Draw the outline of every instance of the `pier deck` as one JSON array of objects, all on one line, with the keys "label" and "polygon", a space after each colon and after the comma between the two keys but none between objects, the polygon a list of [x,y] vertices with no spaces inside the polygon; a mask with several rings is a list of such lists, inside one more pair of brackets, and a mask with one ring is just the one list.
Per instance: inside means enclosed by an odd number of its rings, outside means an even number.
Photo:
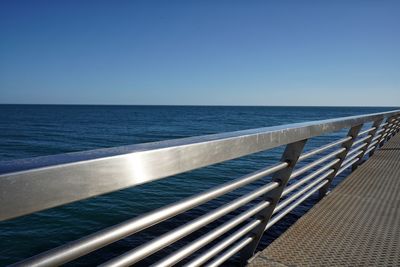
[{"label": "pier deck", "polygon": [[400,135],[396,135],[380,149],[375,153],[373,157],[358,168],[337,187],[268,247],[259,253],[250,262],[248,266],[252,267],[263,266],[381,266],[400,266]]}]

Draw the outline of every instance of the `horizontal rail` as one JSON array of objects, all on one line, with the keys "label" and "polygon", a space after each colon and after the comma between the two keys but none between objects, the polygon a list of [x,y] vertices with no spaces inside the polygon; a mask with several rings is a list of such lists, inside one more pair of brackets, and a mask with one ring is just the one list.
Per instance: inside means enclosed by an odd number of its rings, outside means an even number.
[{"label": "horizontal rail", "polygon": [[139,247],[105,263],[105,265],[114,266],[126,266],[131,265],[144,258],[167,246],[211,222],[231,212],[268,192],[278,187],[280,185],[276,182],[272,182],[255,190],[223,206],[204,215],[199,218],[184,225]]},{"label": "horizontal rail", "polygon": [[201,266],[206,262],[229,246],[233,244],[233,243],[247,234],[256,227],[261,224],[262,221],[259,219],[250,222],[236,231],[228,237],[224,239],[202,254],[185,265],[185,266],[190,267],[194,267]]},{"label": "horizontal rail", "polygon": [[[388,132],[384,133],[382,137],[383,139],[386,138],[390,135],[390,134],[389,130]],[[383,141],[384,141],[385,140],[383,140]]]},{"label": "horizontal rail", "polygon": [[367,149],[365,154],[367,154],[373,150],[373,148],[374,150],[376,146],[373,146]]},{"label": "horizontal rail", "polygon": [[382,136],[382,134],[378,134],[370,141],[372,142],[381,138]]},{"label": "horizontal rail", "polygon": [[344,170],[352,166],[352,165],[360,160],[360,158],[356,158],[354,159],[341,167],[338,171],[336,175],[337,176],[341,174]]},{"label": "horizontal rail", "polygon": [[340,159],[336,159],[334,160],[322,167],[318,169],[312,173],[308,175],[294,183],[286,187],[282,194],[282,197],[286,196],[288,194],[310,180],[327,170],[331,168],[335,165],[340,162]]},{"label": "horizontal rail", "polygon": [[[379,141],[380,140],[376,140],[376,141],[370,143],[370,144],[367,149],[367,150],[371,148],[371,147],[376,145]],[[367,153],[368,152],[364,153],[367,154]]]},{"label": "horizontal rail", "polygon": [[328,180],[325,180],[322,182],[317,186],[309,192],[307,193],[302,197],[297,200],[289,206],[286,209],[279,213],[275,216],[271,218],[267,225],[265,229],[265,231],[267,230],[275,224],[285,216],[307,199],[313,194],[328,183]]},{"label": "horizontal rail", "polygon": [[352,139],[352,137],[346,137],[339,140],[328,144],[316,149],[310,151],[303,154],[299,157],[298,162],[302,161],[308,158],[324,151],[328,149],[336,146],[343,143],[348,141]]},{"label": "horizontal rail", "polygon": [[371,138],[371,135],[368,135],[364,137],[359,139],[360,140],[356,140],[353,144],[353,146],[355,146],[363,142],[364,142],[370,138]]},{"label": "horizontal rail", "polygon": [[293,172],[291,176],[290,175],[290,179],[293,179],[313,168],[330,159],[338,155],[346,150],[345,148],[341,148],[337,150],[328,154],[329,155],[323,156],[323,157],[319,159],[314,161],[315,162],[310,163],[303,167]]},{"label": "horizontal rail", "polygon": [[153,265],[158,267],[165,266],[171,266],[179,262],[183,259],[222,235],[256,214],[270,205],[270,203],[264,201],[259,204],[237,216],[198,239],[183,248],[182,248],[160,261]]},{"label": "horizontal rail", "polygon": [[209,267],[215,267],[220,265],[237,253],[247,245],[251,243],[253,241],[253,237],[248,237],[239,242],[219,257],[210,263],[205,266]]},{"label": "horizontal rail", "polygon": [[358,135],[359,136],[363,135],[372,131],[376,129],[376,127],[372,127],[370,128],[360,132]]},{"label": "horizontal rail", "polygon": [[222,195],[237,189],[248,184],[285,168],[289,165],[285,161],[255,172],[227,183],[221,185],[193,196],[167,206],[158,209],[154,211],[105,229],[88,236],[37,255],[21,263],[32,266],[49,266],[60,265],[87,254],[95,250],[145,229],[157,223],[165,220],[193,208]]},{"label": "horizontal rail", "polygon": [[368,143],[364,143],[360,145],[351,150],[347,153],[347,157],[348,157],[353,154],[360,151],[362,149],[368,145]]},{"label": "horizontal rail", "polygon": [[345,165],[349,162],[363,154],[364,153],[361,149],[361,151],[359,151],[348,157],[343,161],[342,166]]},{"label": "horizontal rail", "polygon": [[323,180],[324,180],[335,171],[332,169],[331,169],[325,173],[300,190],[291,195],[278,204],[274,210],[273,214],[277,213],[278,212],[287,206],[296,199],[312,188],[317,184]]}]

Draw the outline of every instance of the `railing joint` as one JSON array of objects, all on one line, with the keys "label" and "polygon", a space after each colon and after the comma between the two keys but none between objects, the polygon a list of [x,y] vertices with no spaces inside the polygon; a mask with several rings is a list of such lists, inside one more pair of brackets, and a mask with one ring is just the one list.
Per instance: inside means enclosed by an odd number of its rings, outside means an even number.
[{"label": "railing joint", "polygon": [[285,151],[283,153],[281,158],[281,162],[291,162],[288,167],[282,170],[275,173],[272,178],[273,182],[280,181],[279,186],[273,190],[267,193],[264,197],[266,199],[272,199],[271,204],[266,208],[260,212],[266,219],[252,231],[252,234],[256,234],[254,240],[247,245],[241,252],[241,262],[243,266],[246,263],[248,259],[252,257],[264,232],[267,225],[278,203],[294,169],[307,141],[308,140],[302,140],[297,142],[286,145]]},{"label": "railing joint", "polygon": [[348,153],[356,138],[353,136],[358,136],[358,134],[362,128],[363,124],[359,124],[350,128],[347,134],[347,136],[353,137],[352,138],[342,144],[342,147],[346,149],[336,157],[339,159],[339,162],[333,166],[334,171],[328,178],[328,183],[319,190],[319,197],[322,198],[326,195],[331,185],[333,180],[336,176]]}]

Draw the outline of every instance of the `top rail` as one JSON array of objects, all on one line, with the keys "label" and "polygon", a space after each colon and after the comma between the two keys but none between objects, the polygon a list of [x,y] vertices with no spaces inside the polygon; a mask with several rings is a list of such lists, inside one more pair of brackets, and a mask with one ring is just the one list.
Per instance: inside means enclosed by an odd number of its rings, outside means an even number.
[{"label": "top rail", "polygon": [[152,181],[221,162],[310,138],[368,122],[391,117],[400,114],[400,110],[394,111],[316,121],[217,134],[171,140],[166,141],[95,150],[4,162],[0,162],[0,221],[13,218],[46,209]]}]

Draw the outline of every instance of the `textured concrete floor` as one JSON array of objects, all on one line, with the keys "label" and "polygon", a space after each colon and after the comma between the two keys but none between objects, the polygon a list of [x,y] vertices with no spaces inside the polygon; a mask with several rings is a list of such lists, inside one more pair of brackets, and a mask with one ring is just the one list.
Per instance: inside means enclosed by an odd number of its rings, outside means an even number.
[{"label": "textured concrete floor", "polygon": [[266,266],[400,266],[400,134],[397,134],[379,150],[366,162],[350,175],[336,188],[269,246],[250,262],[250,267]]}]

